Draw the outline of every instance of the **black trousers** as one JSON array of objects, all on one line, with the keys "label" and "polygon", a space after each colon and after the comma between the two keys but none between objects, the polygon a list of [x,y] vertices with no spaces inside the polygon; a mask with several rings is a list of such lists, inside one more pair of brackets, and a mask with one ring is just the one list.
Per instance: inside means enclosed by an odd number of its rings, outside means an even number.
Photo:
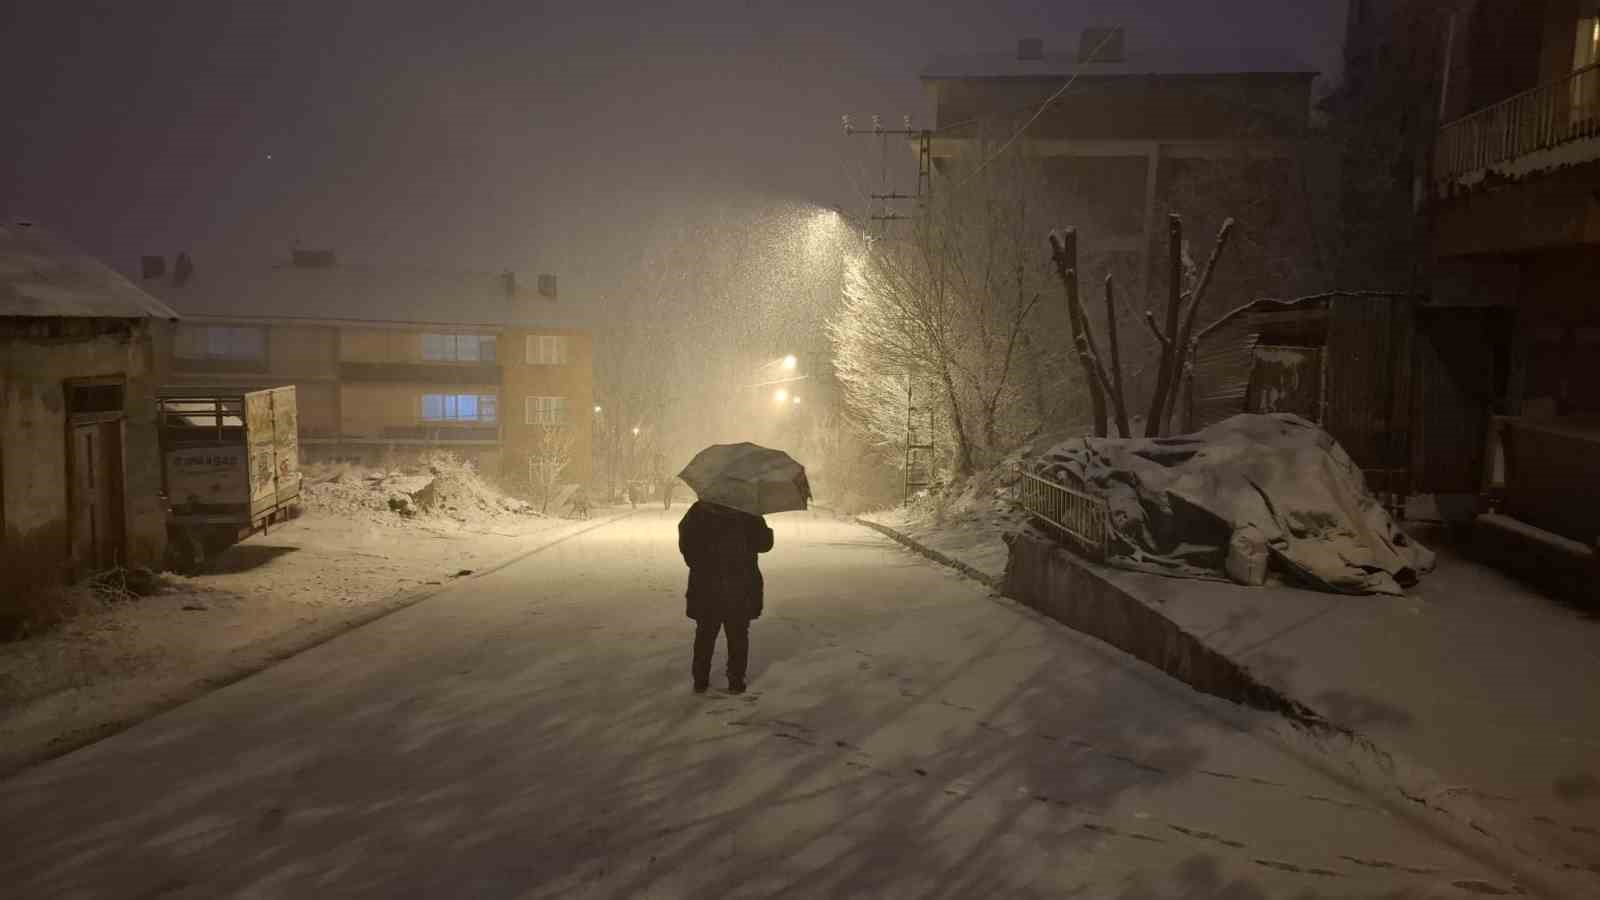
[{"label": "black trousers", "polygon": [[709,682],[712,659],[719,631],[726,633],[727,655],[726,673],[730,684],[741,684],[745,681],[748,658],[749,621],[741,619],[724,621],[713,619],[697,620],[692,668],[692,674],[696,683],[704,684]]}]

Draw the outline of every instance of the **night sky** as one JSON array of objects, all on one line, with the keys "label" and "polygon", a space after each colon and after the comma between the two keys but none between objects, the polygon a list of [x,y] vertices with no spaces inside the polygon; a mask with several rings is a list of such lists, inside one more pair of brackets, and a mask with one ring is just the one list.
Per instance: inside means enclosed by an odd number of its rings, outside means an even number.
[{"label": "night sky", "polygon": [[1070,49],[1084,25],[1122,24],[1129,49],[1166,43],[1287,48],[1327,72],[1336,69],[1345,0],[1002,2],[649,2],[492,0],[444,2],[164,2],[22,0],[0,23],[0,164],[9,175],[0,191],[0,212],[49,224],[126,271],[141,254],[191,250],[197,261],[283,256],[292,242],[334,248],[345,258],[562,273],[564,291],[602,285],[610,256],[643,227],[659,227],[687,202],[725,195],[862,209],[875,158],[869,139],[844,137],[839,116],[932,119],[915,74],[935,53],[1011,49],[1020,35],[1042,37],[1048,50]]}]

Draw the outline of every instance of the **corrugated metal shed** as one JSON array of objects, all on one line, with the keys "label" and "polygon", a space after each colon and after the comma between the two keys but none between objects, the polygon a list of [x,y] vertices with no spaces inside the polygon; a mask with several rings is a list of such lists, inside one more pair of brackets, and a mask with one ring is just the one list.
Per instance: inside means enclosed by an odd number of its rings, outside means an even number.
[{"label": "corrugated metal shed", "polygon": [[1246,399],[1253,362],[1253,349],[1258,338],[1246,316],[1240,318],[1207,336],[1197,349],[1192,406],[1194,429],[1203,428],[1245,411]]},{"label": "corrugated metal shed", "polygon": [[1403,411],[1395,408],[1393,393],[1396,366],[1394,304],[1388,298],[1341,296],[1329,308],[1326,354],[1328,374],[1324,388],[1327,406],[1323,427],[1339,441],[1351,458],[1364,469],[1384,468],[1392,454],[1391,439],[1392,417]]},{"label": "corrugated metal shed", "polygon": [[8,220],[0,226],[0,317],[67,318],[178,319],[177,313],[115,271],[40,225]]}]

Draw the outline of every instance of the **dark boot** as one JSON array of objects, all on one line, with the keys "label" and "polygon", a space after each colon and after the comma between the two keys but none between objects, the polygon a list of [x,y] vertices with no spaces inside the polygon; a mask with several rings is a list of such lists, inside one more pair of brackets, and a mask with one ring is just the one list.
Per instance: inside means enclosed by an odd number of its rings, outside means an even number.
[{"label": "dark boot", "polygon": [[736,620],[723,623],[723,630],[727,640],[728,656],[726,671],[730,693],[739,694],[745,692],[749,642],[749,620]]}]

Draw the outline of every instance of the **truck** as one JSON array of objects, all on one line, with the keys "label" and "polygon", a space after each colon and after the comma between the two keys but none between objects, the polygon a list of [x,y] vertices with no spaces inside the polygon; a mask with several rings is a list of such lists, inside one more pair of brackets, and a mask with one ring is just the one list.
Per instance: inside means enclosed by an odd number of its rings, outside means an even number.
[{"label": "truck", "polygon": [[295,387],[288,386],[259,390],[200,388],[166,389],[158,395],[163,494],[166,498],[170,564],[177,571],[191,571],[236,542],[298,515],[301,483]]}]

